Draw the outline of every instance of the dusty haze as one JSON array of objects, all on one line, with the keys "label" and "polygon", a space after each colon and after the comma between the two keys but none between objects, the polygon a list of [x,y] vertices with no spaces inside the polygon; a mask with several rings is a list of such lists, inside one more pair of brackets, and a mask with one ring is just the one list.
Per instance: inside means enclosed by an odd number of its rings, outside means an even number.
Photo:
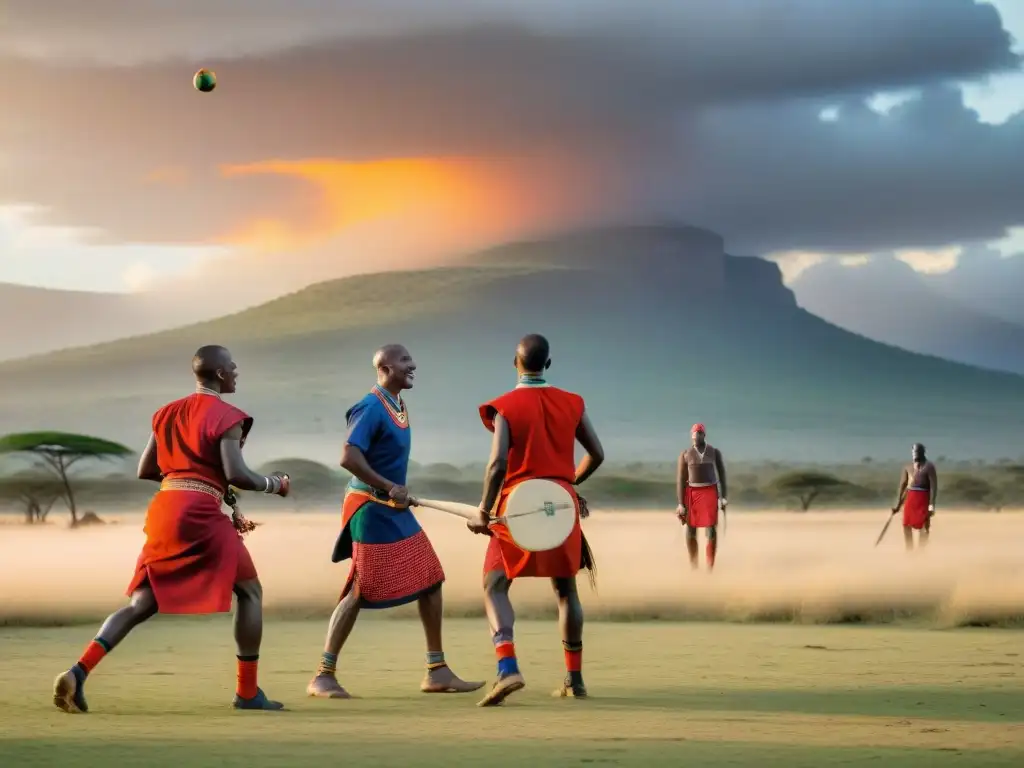
[{"label": "dusty haze", "polygon": [[[872,545],[885,520],[885,513],[836,513],[804,514],[734,511],[722,540],[716,573],[692,572],[686,562],[684,534],[671,512],[596,512],[584,526],[598,561],[598,593],[591,592],[581,577],[581,591],[590,619],[673,618],[823,622],[920,620],[939,627],[978,622],[1014,623],[1024,611],[1024,579],[1019,542],[1024,531],[1024,514],[940,513],[928,551],[905,556],[898,520],[877,550]],[[141,518],[136,515],[97,529],[72,531],[59,527],[0,526],[0,622],[94,621],[121,604],[142,539]],[[284,514],[263,517],[264,525],[247,539],[264,583],[269,614],[327,618],[349,565],[331,564],[329,557],[339,522],[336,514]],[[438,550],[447,574],[446,605],[451,615],[481,614],[480,571],[486,540],[467,533],[460,520],[425,511],[419,516]],[[514,593],[520,616],[551,614],[553,608],[547,583],[539,580],[517,584]],[[390,616],[415,615],[409,607],[388,612]]]}]

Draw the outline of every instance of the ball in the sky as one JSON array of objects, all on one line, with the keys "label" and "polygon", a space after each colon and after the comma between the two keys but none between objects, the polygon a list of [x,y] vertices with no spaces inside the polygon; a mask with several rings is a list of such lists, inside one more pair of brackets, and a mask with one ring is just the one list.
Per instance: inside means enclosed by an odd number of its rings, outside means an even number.
[{"label": "ball in the sky", "polygon": [[195,88],[199,91],[205,93],[213,91],[216,86],[216,74],[212,71],[204,68],[197,71],[194,76],[193,83]]}]

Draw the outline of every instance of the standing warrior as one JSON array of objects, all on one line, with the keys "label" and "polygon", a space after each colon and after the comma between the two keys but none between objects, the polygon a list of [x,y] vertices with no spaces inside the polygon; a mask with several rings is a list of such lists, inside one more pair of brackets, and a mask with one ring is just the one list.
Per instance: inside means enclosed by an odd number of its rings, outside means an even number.
[{"label": "standing warrior", "polygon": [[221,506],[229,487],[286,496],[290,486],[287,476],[277,473],[268,477],[251,472],[240,454],[254,419],[221,399],[223,394],[235,394],[238,371],[227,348],[206,345],[196,352],[192,365],[197,384],[196,393],[163,406],[152,418],[152,433],[139,461],[138,478],[160,482],[160,489],[149,505],[145,526],[146,540],[127,591],[131,604],[110,615],[75,666],[55,679],[54,704],[68,713],[88,712],[83,683],[96,665],[136,627],[157,614],[205,614],[230,612],[232,593],[238,598],[233,627],[237,650],[237,686],[233,707],[245,710],[281,710],[284,705],[268,700],[257,684],[257,668],[262,636],[262,589],[254,564],[238,532],[246,529],[244,519],[226,517]]},{"label": "standing warrior", "polygon": [[400,345],[387,345],[376,352],[373,361],[378,384],[346,414],[348,432],[340,465],[352,474],[343,503],[342,526],[331,561],[338,562],[351,558],[352,565],[338,604],[331,617],[322,657],[316,674],[307,687],[308,696],[346,699],[352,697],[336,680],[337,658],[362,608],[382,609],[417,601],[426,637],[426,675],[420,689],[427,693],[468,692],[481,688],[485,683],[463,681],[446,665],[442,642],[442,586],[445,574],[431,543],[409,507],[409,494],[406,484],[411,441],[408,414],[401,392],[412,388],[416,366],[407,349]]},{"label": "standing warrior", "polygon": [[903,508],[903,526],[905,546],[908,551],[914,548],[913,530],[919,530],[919,543],[922,547],[927,544],[930,531],[930,521],[935,512],[938,484],[936,468],[933,463],[927,460],[924,445],[917,443],[912,446],[912,463],[902,469],[896,504],[893,509],[894,514]]},{"label": "standing warrior", "polygon": [[[479,706],[500,705],[508,695],[526,686],[515,657],[513,628],[515,616],[508,594],[513,579],[524,577],[550,577],[557,599],[567,675],[555,696],[582,698],[587,695],[582,676],[582,650],[583,610],[577,593],[576,576],[582,567],[593,572],[593,560],[580,526],[580,518],[588,515],[585,501],[574,489],[592,475],[604,460],[604,451],[586,413],[581,396],[547,385],[543,374],[550,367],[549,344],[543,336],[533,334],[521,339],[514,362],[520,378],[515,389],[479,407],[483,423],[493,434],[491,454],[486,472],[479,519],[468,523],[470,531],[491,535],[484,564],[485,605],[497,657],[498,679]],[[578,499],[576,520],[571,534],[561,546],[544,552],[526,552],[515,545],[502,525],[489,528],[490,511],[501,517],[510,492],[522,481],[539,478],[555,481]],[[574,450],[577,439],[587,452],[578,467],[574,466]]]},{"label": "standing warrior", "polygon": [[692,446],[679,455],[677,477],[677,515],[686,528],[686,542],[690,563],[695,570],[698,566],[697,528],[707,529],[706,559],[709,572],[713,569],[717,550],[717,528],[719,509],[724,513],[727,503],[726,473],[721,452],[706,442],[706,432],[703,423],[696,423],[691,430]]}]

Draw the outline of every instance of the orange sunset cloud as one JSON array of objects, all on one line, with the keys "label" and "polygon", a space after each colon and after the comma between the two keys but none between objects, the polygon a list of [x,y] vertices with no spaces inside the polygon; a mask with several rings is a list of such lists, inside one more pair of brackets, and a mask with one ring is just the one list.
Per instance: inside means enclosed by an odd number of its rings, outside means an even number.
[{"label": "orange sunset cloud", "polygon": [[311,184],[317,189],[322,205],[302,221],[273,217],[261,217],[245,223],[220,238],[221,243],[263,251],[284,251],[316,245],[330,239],[355,226],[381,219],[404,217],[426,218],[464,230],[497,231],[509,225],[516,216],[507,180],[481,163],[464,159],[400,158],[355,162],[319,158],[293,161],[275,160],[220,167],[220,174],[226,178],[265,175],[289,177]]}]

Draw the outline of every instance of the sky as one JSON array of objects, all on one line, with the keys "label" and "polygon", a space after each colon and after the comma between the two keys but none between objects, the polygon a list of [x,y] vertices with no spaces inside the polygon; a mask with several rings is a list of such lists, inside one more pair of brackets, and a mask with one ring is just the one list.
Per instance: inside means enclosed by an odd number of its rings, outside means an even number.
[{"label": "sky", "polygon": [[[172,291],[229,307],[293,290],[320,279],[442,261],[451,254],[508,239],[592,224],[679,220],[718,231],[733,254],[769,256],[791,281],[807,266],[833,257],[853,266],[876,254],[892,254],[921,271],[958,269],[976,244],[988,244],[1010,258],[1024,247],[1024,0],[694,0],[685,4],[648,0],[291,0],[182,0],[142,3],[131,0],[8,0],[0,50],[0,281],[97,291]],[[208,95],[194,91],[190,76],[202,65],[217,71],[219,87]]]}]

